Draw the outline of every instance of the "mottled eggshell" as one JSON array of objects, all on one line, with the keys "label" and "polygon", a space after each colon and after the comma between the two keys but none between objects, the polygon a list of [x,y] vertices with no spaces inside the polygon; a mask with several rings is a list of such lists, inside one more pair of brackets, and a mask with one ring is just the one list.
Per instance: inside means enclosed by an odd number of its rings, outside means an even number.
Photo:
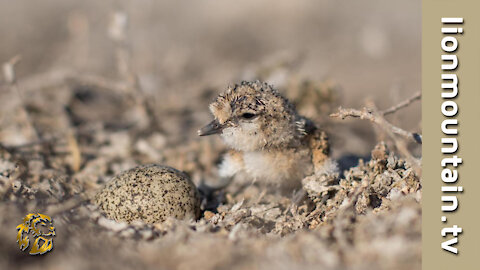
[{"label": "mottled eggshell", "polygon": [[147,223],[152,223],[163,222],[169,217],[180,219],[198,218],[200,210],[200,197],[197,189],[190,179],[182,172],[168,166],[156,165],[145,165],[128,170],[119,174],[109,181],[106,185],[96,196],[94,200],[107,217],[119,221],[124,221],[129,223],[135,220],[141,220]]}]

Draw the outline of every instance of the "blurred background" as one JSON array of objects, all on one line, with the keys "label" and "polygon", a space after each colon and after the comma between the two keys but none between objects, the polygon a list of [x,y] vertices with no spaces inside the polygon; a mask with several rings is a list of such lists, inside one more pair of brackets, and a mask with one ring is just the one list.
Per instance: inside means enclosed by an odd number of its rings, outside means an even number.
[{"label": "blurred background", "polygon": [[[379,109],[384,109],[409,97],[420,89],[420,2],[412,0],[404,1],[247,1],[233,3],[226,1],[203,1],[178,3],[174,1],[81,1],[47,0],[36,2],[20,1],[0,1],[0,62],[6,62],[18,54],[22,59],[15,67],[18,82],[26,81],[25,96],[32,90],[38,95],[43,90],[35,89],[33,76],[68,70],[77,74],[91,74],[114,81],[125,78],[126,73],[136,75],[142,92],[149,99],[165,133],[182,141],[196,139],[196,129],[209,120],[208,103],[227,86],[244,80],[261,79],[272,84],[295,101],[297,97],[290,88],[308,81],[334,87],[336,102],[329,110],[335,110],[337,106],[361,108],[367,99],[373,100]],[[369,152],[375,142],[372,138],[372,128],[354,121],[347,124],[353,134],[338,139],[340,147],[333,149],[336,156],[349,152],[361,155]],[[417,103],[389,118],[394,123],[410,131],[420,131],[420,105]],[[25,142],[28,138],[21,139],[14,131],[14,138],[2,134],[0,141],[16,143]],[[5,125],[12,111],[2,110],[2,120]],[[124,57],[119,62],[119,49],[124,49]],[[9,99],[2,86],[2,100]],[[47,77],[36,76],[42,82],[48,81]],[[326,117],[329,112],[325,111],[319,117]],[[127,62],[122,69],[122,61]]]}]

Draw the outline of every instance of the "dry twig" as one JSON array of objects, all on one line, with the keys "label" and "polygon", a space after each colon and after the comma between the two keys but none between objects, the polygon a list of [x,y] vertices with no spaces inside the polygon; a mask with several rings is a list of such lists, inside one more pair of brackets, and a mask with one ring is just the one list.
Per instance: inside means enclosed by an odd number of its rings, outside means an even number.
[{"label": "dry twig", "polygon": [[117,68],[119,73],[129,85],[129,89],[133,90],[133,95],[134,99],[137,103],[144,111],[147,116],[149,123],[148,127],[152,130],[160,130],[159,121],[156,116],[154,108],[145,94],[141,86],[137,73],[134,71],[132,63],[132,53],[127,38],[128,16],[125,11],[115,11],[110,22],[109,30],[110,38],[115,42],[116,46]]},{"label": "dry twig", "polygon": [[66,84],[70,84],[95,87],[100,90],[110,90],[117,93],[124,93],[128,91],[128,85],[124,82],[120,82],[103,77],[98,75],[83,73],[73,69],[65,67],[62,67],[43,73],[36,74],[23,79],[18,82],[19,86],[27,93],[40,89],[56,87]]},{"label": "dry twig", "polygon": [[6,81],[10,88],[10,90],[16,93],[20,102],[25,121],[30,128],[31,132],[36,139],[41,139],[40,134],[33,122],[26,107],[24,99],[22,94],[18,85],[15,71],[15,67],[21,60],[21,56],[17,55],[11,59],[7,62],[3,64],[3,74]]},{"label": "dry twig", "polygon": [[357,118],[369,120],[380,126],[385,129],[387,129],[390,131],[407,139],[412,140],[417,143],[422,144],[422,138],[420,134],[416,133],[412,133],[404,130],[386,121],[383,117],[378,114],[374,115],[373,109],[367,109],[365,106],[362,110],[350,109],[352,108],[346,109],[339,107],[338,112],[330,115],[332,117],[344,119],[348,117],[352,117]]},{"label": "dry twig", "polygon": [[330,115],[332,117],[344,119],[348,117],[351,117],[369,120],[374,123],[379,127],[385,132],[392,138],[394,142],[396,147],[399,151],[406,159],[411,165],[414,169],[417,175],[421,175],[420,161],[411,154],[403,140],[399,140],[397,134],[407,140],[412,140],[418,144],[422,144],[422,138],[420,134],[416,133],[412,133],[395,126],[387,121],[385,119],[382,114],[377,111],[375,107],[372,102],[370,110],[365,107],[361,110],[339,108],[338,112]]},{"label": "dry twig", "polygon": [[68,147],[70,152],[71,160],[71,164],[72,170],[77,173],[80,169],[82,161],[80,148],[76,137],[73,132],[69,131],[67,135],[68,143]]},{"label": "dry twig", "polygon": [[421,98],[421,91],[418,91],[418,92],[408,99],[393,106],[381,112],[381,113],[383,116],[394,113],[395,112],[401,109],[406,107],[416,100],[420,100]]}]

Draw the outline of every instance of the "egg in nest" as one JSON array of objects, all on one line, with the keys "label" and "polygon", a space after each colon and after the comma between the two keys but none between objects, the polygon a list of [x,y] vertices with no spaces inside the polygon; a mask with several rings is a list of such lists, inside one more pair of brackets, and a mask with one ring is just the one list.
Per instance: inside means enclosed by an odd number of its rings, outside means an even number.
[{"label": "egg in nest", "polygon": [[156,223],[165,221],[169,217],[173,217],[177,219],[195,219],[199,217],[200,211],[200,196],[196,187],[185,173],[170,167],[155,164],[136,167],[118,174],[105,185],[105,187],[96,194],[94,201],[105,214],[108,218],[129,223],[135,220],[140,220],[146,223]]}]

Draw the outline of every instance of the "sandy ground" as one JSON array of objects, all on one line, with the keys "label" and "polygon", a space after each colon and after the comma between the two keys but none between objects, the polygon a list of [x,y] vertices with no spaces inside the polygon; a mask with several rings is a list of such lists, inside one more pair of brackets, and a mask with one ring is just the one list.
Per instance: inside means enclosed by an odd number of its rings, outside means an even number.
[{"label": "sandy ground", "polygon": [[[0,76],[0,229],[0,269],[116,269],[142,268],[171,269],[421,269],[421,195],[420,172],[409,156],[421,157],[419,145],[408,141],[405,148],[380,127],[372,126],[368,121],[332,119],[329,114],[336,111],[338,106],[360,108],[370,101],[383,110],[408,98],[420,88],[420,4],[415,1],[325,1],[295,3],[288,1],[243,2],[234,5],[209,1],[185,4],[150,1],[70,1],[48,0],[34,6],[31,1],[0,1],[0,61],[5,63],[18,54],[22,58],[14,67],[16,77]],[[305,180],[308,198],[297,204],[292,202],[296,194],[280,194],[270,187],[255,182],[246,186],[234,185],[205,199],[205,210],[198,221],[168,220],[161,224],[150,225],[139,222],[128,225],[107,220],[86,198],[98,191],[113,175],[140,164],[156,163],[168,165],[186,172],[197,185],[201,182],[214,183],[217,179],[217,165],[221,155],[227,150],[218,137],[198,138],[195,131],[210,120],[208,105],[219,92],[242,79],[260,79],[271,83],[294,102],[301,113],[315,120],[331,137],[333,156],[346,171],[327,179],[314,177]],[[41,257],[34,257],[17,249],[15,228],[28,212],[51,214],[56,228],[53,251]],[[386,117],[391,123],[411,132],[420,132],[421,126],[419,102],[414,102],[409,107]],[[123,18],[129,18],[124,28]]]}]

